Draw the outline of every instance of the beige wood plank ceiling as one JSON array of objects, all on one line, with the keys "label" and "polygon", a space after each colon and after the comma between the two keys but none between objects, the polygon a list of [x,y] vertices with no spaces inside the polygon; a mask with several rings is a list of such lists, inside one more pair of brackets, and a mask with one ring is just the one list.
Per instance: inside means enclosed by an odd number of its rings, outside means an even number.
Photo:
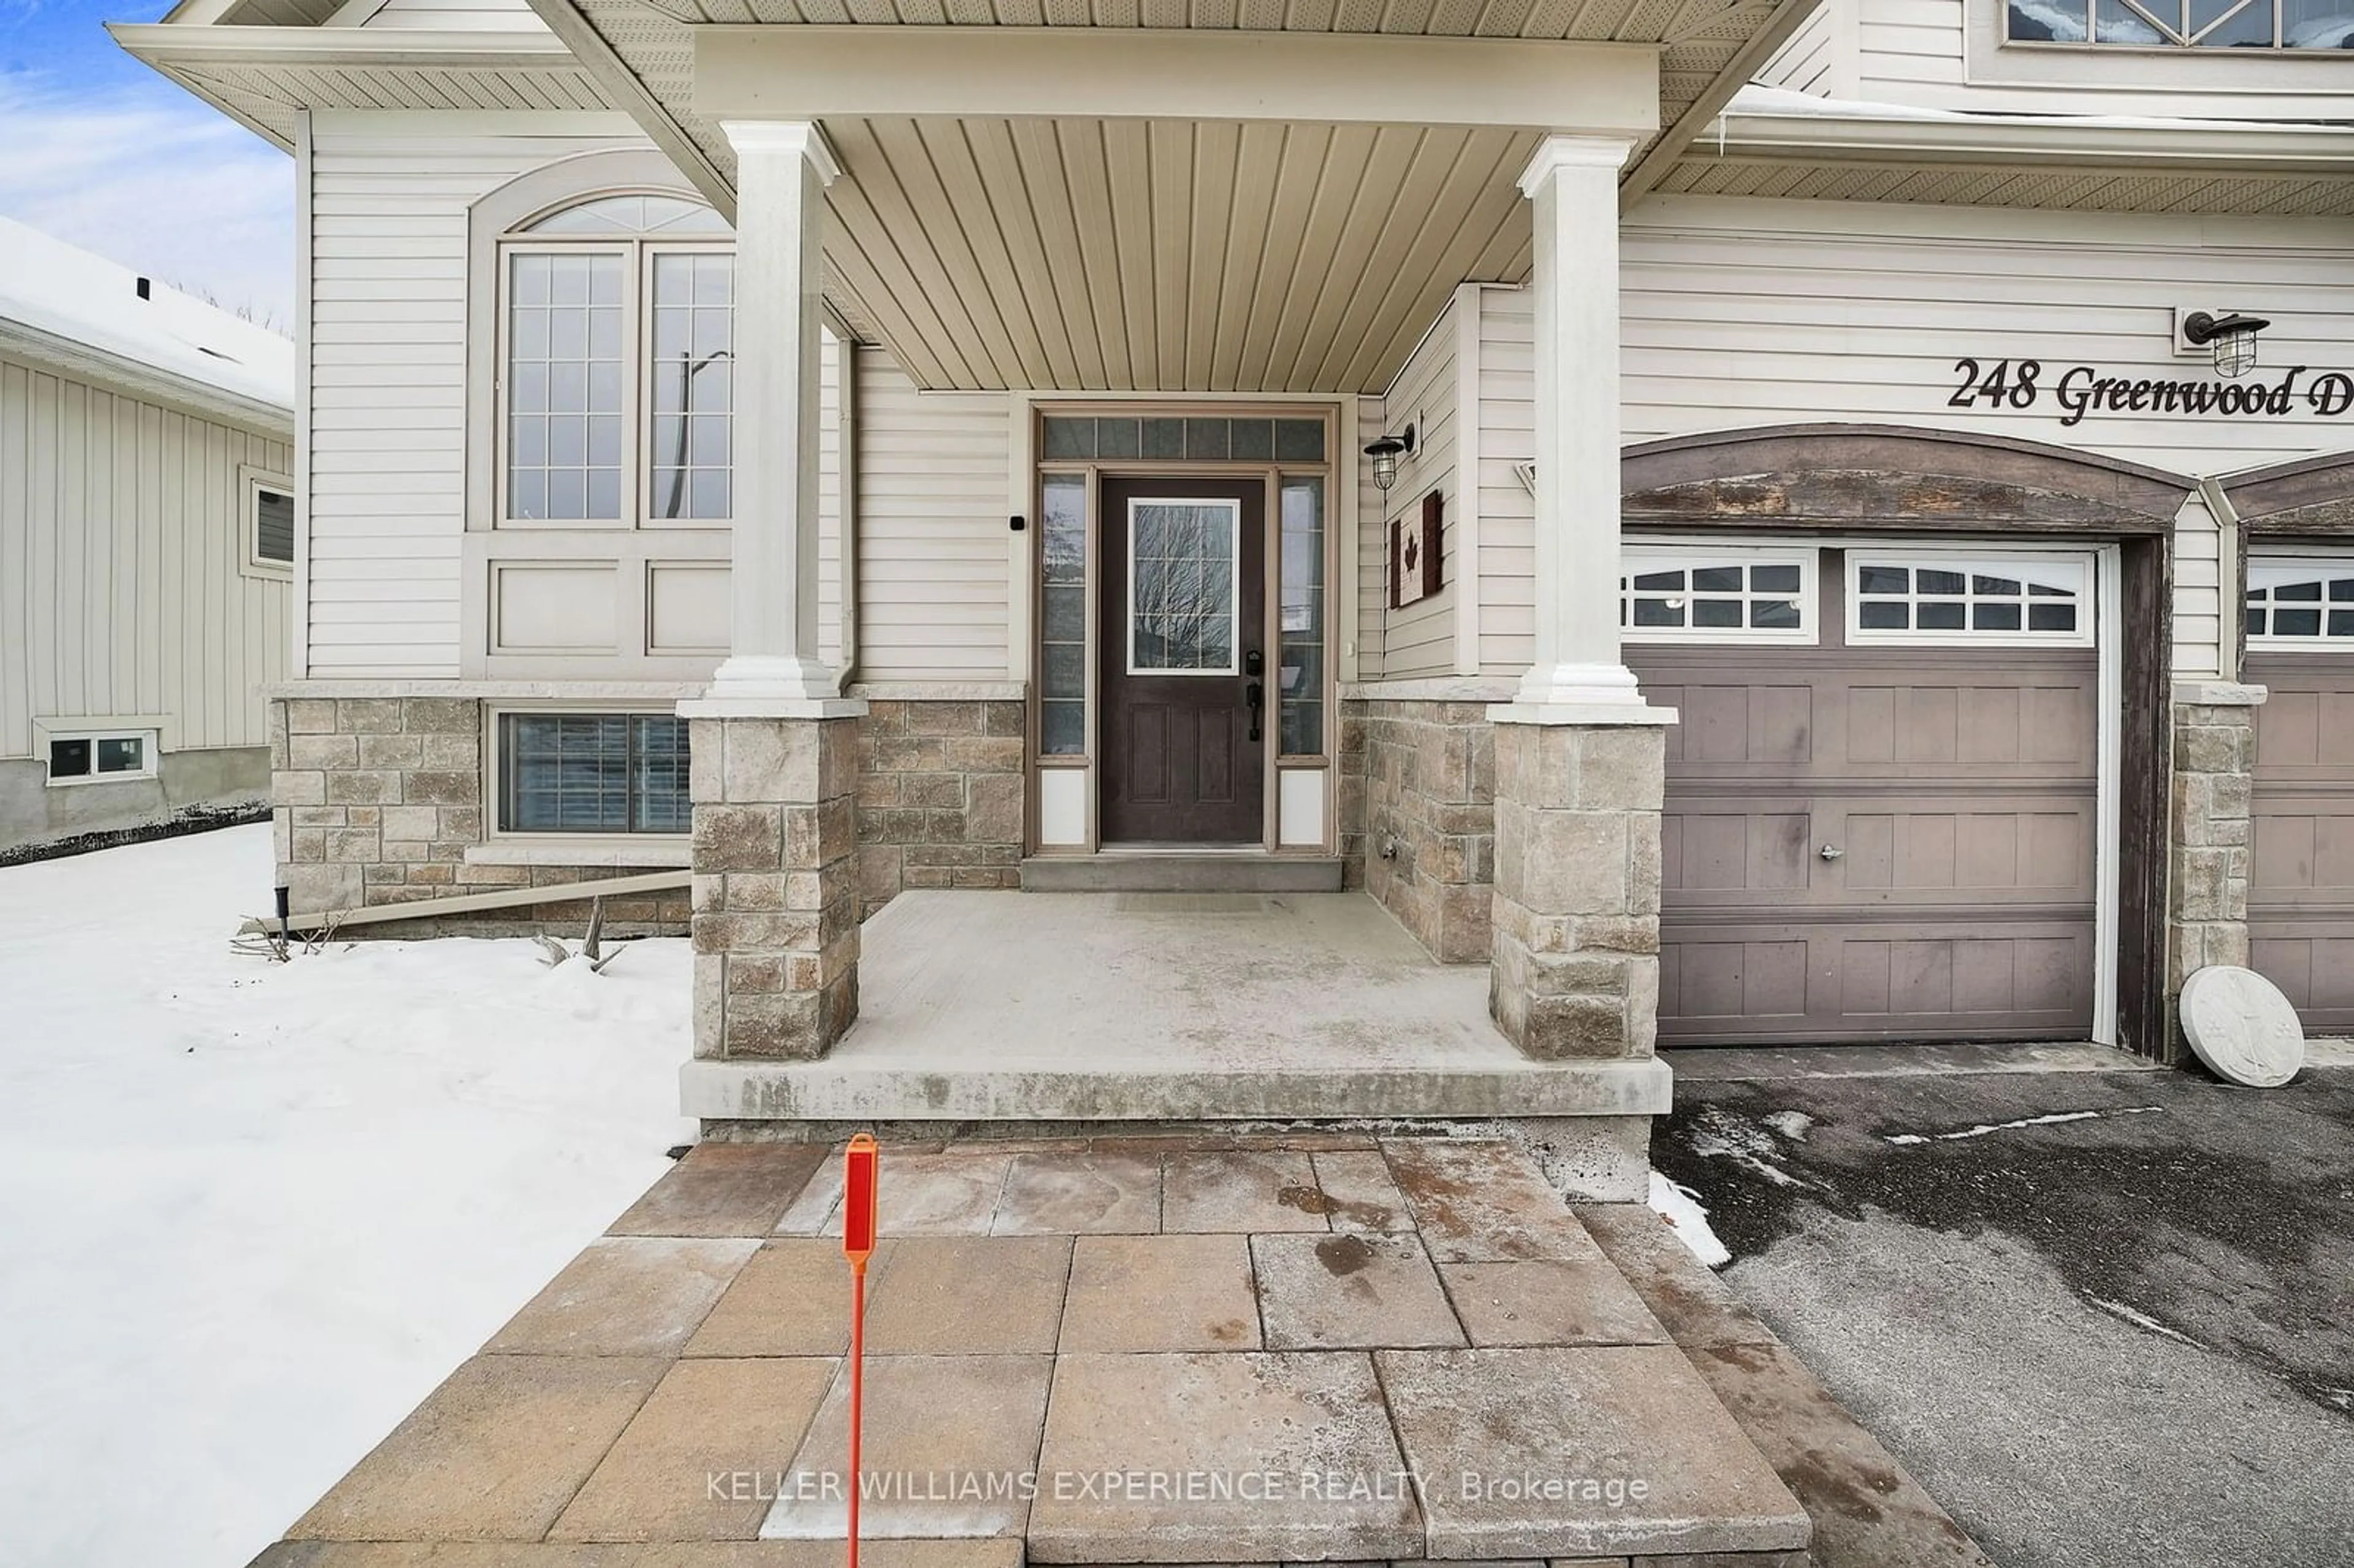
[{"label": "beige wood plank ceiling", "polygon": [[1537,141],[1533,133],[1423,127],[1108,121],[830,120],[825,125],[845,171],[829,194],[834,219],[826,248],[832,285],[854,325],[877,333],[923,387],[1218,391],[1379,391],[1458,281],[1525,271],[1530,224],[1513,182]]}]

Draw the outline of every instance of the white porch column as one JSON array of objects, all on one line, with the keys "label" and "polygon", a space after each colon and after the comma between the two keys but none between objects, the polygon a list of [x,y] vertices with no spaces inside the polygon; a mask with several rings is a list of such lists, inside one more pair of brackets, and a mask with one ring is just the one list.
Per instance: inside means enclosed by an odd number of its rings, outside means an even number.
[{"label": "white porch column", "polygon": [[1660,817],[1664,790],[1664,727],[1675,715],[1646,704],[1620,652],[1620,419],[1617,174],[1633,144],[1625,138],[1559,134],[1543,142],[1521,182],[1534,208],[1535,471],[1533,662],[1513,700],[1488,710],[1495,725],[1495,891],[1491,907],[1491,1012],[1502,1033],[1532,1058],[1649,1056],[1656,1037],[1659,971]]},{"label": "white porch column", "polygon": [[820,701],[839,696],[839,673],[824,665],[818,649],[819,464],[823,193],[840,169],[818,125],[809,122],[726,121],[722,127],[737,154],[737,175],[734,384],[736,392],[731,652],[706,694],[717,701]]},{"label": "white porch column", "polygon": [[[1512,705],[1519,709],[1573,710],[1641,703],[1619,650],[1619,467],[1620,433],[1618,173],[1635,143],[1624,138],[1557,134],[1545,138],[1520,179],[1521,190],[1532,202],[1535,412],[1533,662]],[[1586,717],[1583,713],[1561,712],[1562,720]]]}]

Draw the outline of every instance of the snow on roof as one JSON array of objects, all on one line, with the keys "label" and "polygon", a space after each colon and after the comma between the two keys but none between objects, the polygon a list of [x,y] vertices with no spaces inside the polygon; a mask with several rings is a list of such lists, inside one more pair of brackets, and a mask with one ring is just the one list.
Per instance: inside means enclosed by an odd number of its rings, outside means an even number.
[{"label": "snow on roof", "polygon": [[145,299],[139,297],[139,273],[5,217],[0,217],[0,317],[124,361],[291,412],[296,395],[296,347],[289,339],[154,281]]}]

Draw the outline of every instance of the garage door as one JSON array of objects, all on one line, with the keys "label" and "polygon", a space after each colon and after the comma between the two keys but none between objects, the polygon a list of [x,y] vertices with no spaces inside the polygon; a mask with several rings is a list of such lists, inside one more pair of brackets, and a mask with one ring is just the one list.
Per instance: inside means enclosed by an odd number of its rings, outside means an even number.
[{"label": "garage door", "polygon": [[2271,695],[2256,711],[2252,874],[2248,910],[2253,965],[2288,995],[2309,1033],[2354,1033],[2354,554],[2252,558],[2249,568],[2246,681],[2267,687]]},{"label": "garage door", "polygon": [[1624,586],[1627,655],[1652,702],[1680,709],[1681,723],[1669,732],[1663,869],[1660,1038],[1670,1044],[2086,1038],[2094,992],[2098,737],[2094,562],[2090,554],[1964,554],[1935,549],[1629,547]]}]

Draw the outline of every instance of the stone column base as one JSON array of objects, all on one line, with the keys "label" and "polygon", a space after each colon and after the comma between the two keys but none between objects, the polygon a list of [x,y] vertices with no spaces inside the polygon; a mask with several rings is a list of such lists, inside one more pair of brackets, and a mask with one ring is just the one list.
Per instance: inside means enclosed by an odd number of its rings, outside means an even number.
[{"label": "stone column base", "polygon": [[856,1018],[858,937],[855,790],[858,720],[864,703],[825,703],[821,716],[703,716],[689,706],[694,800],[692,841],[695,1054],[700,1058],[815,1059],[825,1055]]},{"label": "stone column base", "polygon": [[2187,1048],[2179,1026],[2179,997],[2185,980],[2201,968],[2218,965],[2246,967],[2251,959],[2247,911],[2252,870],[2252,816],[2255,707],[2261,690],[2216,683],[2179,689],[2174,705],[2165,998],[2166,1038],[2173,1060]]},{"label": "stone column base", "polygon": [[1646,1056],[1657,1040],[1661,809],[1664,789],[1664,712],[1642,708],[1652,718],[1629,724],[1586,726],[1510,722],[1500,710],[1496,733],[1496,883],[1491,954],[1490,1010],[1500,1029],[1526,1056],[1541,1059]]}]

